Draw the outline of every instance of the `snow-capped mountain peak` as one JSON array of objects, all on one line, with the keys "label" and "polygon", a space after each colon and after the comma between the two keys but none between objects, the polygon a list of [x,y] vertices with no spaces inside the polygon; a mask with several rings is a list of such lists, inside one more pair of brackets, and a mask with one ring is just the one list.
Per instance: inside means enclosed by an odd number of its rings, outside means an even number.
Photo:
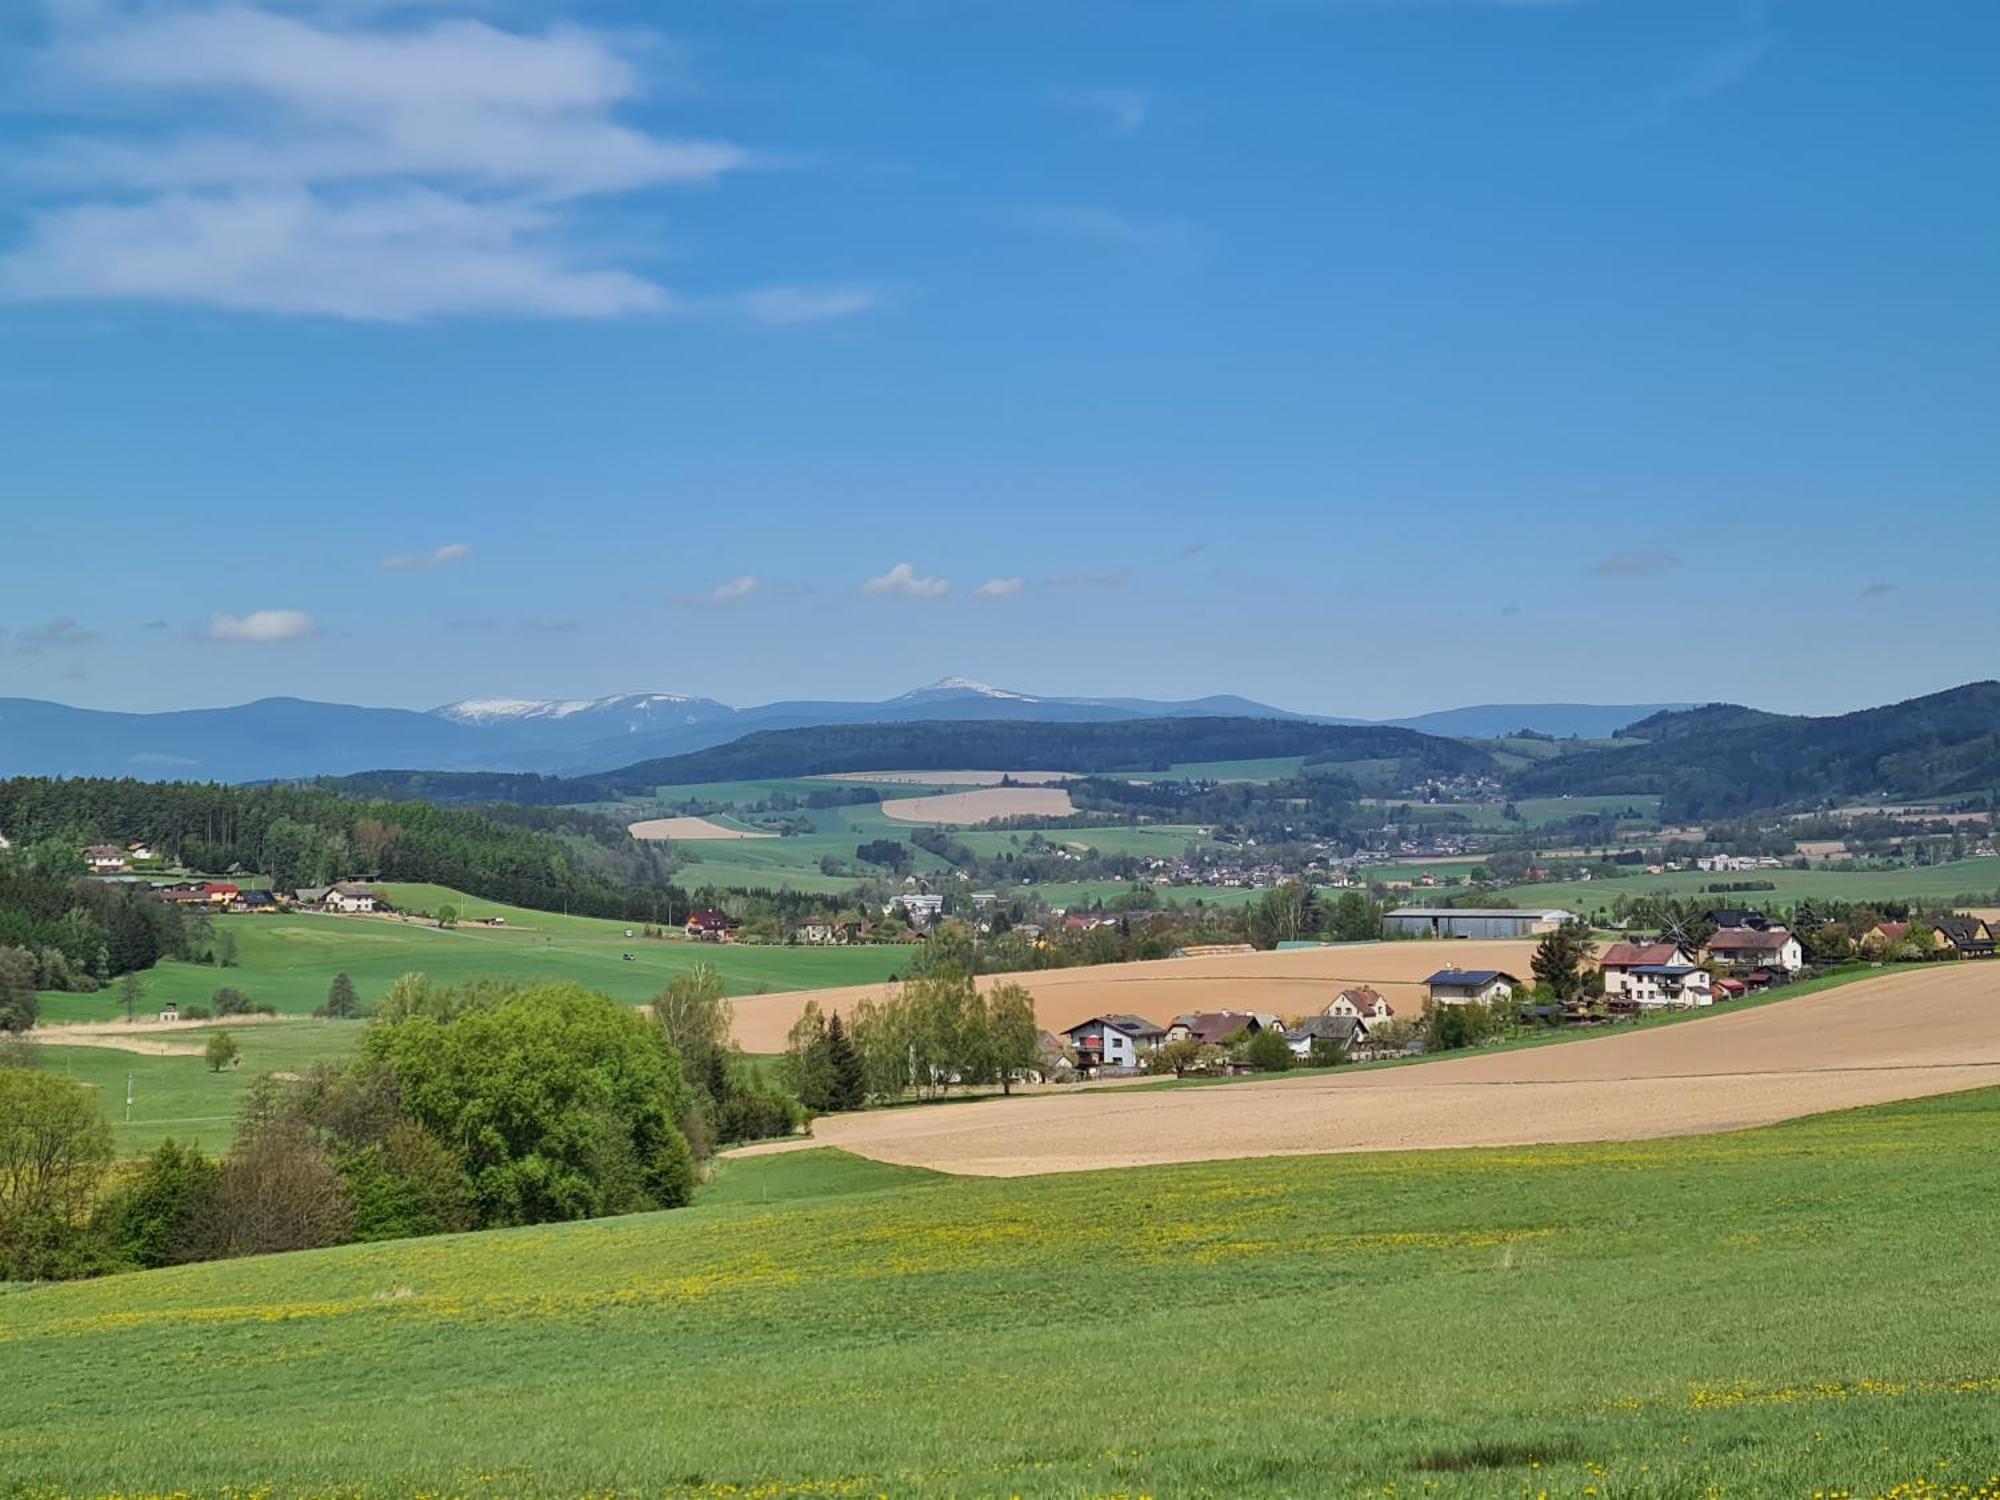
[{"label": "snow-capped mountain peak", "polygon": [[719,710],[725,707],[711,700],[675,693],[631,693],[588,699],[520,699],[500,698],[463,700],[432,710],[435,716],[464,724],[482,726],[539,721],[564,721],[580,716],[626,715],[635,718],[682,717],[686,710]]},{"label": "snow-capped mountain peak", "polygon": [[1031,695],[999,688],[964,676],[946,676],[933,683],[902,694],[897,701],[917,701],[934,698],[960,696],[978,696],[992,699],[1028,702],[1041,701]]}]

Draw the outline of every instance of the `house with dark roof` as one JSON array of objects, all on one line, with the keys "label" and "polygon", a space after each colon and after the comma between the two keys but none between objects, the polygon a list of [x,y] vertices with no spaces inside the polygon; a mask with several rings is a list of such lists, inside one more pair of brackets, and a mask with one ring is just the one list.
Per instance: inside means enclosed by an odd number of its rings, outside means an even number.
[{"label": "house with dark roof", "polygon": [[687,937],[697,941],[720,942],[727,941],[730,934],[738,925],[719,909],[699,909],[691,912],[685,924],[684,930]]},{"label": "house with dark roof", "polygon": [[1075,1058],[1078,1070],[1090,1072],[1103,1068],[1130,1068],[1140,1066],[1144,1056],[1166,1040],[1167,1030],[1141,1017],[1129,1013],[1094,1017],[1064,1031],[1063,1036]]},{"label": "house with dark roof", "polygon": [[1472,970],[1448,968],[1432,975],[1425,981],[1430,1005],[1500,1004],[1511,1001],[1522,981],[1507,971],[1486,969]]},{"label": "house with dark roof", "polygon": [[1983,919],[1967,915],[1949,915],[1936,918],[1932,925],[1941,939],[1958,958],[1993,957],[1996,946],[1995,936]]},{"label": "house with dark roof", "polygon": [[1191,1040],[1206,1044],[1220,1044],[1240,1032],[1254,1033],[1271,1028],[1283,1030],[1283,1020],[1274,1014],[1257,1012],[1224,1011],[1179,1015],[1167,1029],[1166,1041]]},{"label": "house with dark roof", "polygon": [[1367,1042],[1368,1032],[1365,1023],[1355,1016],[1323,1014],[1307,1018],[1297,1026],[1286,1030],[1285,1035],[1294,1053],[1302,1059],[1310,1058],[1315,1043],[1335,1046],[1350,1057]]},{"label": "house with dark roof", "polygon": [[1704,921],[1718,929],[1728,929],[1745,928],[1764,931],[1771,926],[1769,918],[1754,909],[1742,908],[1721,908],[1704,912]]}]

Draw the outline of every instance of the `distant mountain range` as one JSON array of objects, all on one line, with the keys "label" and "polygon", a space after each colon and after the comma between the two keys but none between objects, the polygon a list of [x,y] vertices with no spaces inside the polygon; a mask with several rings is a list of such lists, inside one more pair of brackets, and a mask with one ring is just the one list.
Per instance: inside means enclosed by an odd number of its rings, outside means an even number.
[{"label": "distant mountain range", "polygon": [[[1302,714],[1226,694],[1184,701],[1038,696],[950,676],[883,702],[789,701],[739,709],[711,699],[668,693],[632,693],[592,699],[491,699],[462,701],[425,712],[271,698],[233,707],[141,714],[82,709],[35,699],[0,699],[0,775],[124,776],[237,782],[351,773],[382,768],[585,774],[719,746],[760,731],[874,723],[1006,720],[1083,723],[1159,718],[1245,718],[1359,726],[1373,721]],[[1446,710],[1385,723],[1438,736],[1487,738],[1525,729],[1559,737],[1601,738],[1631,723],[1687,705],[1497,704]]]}]

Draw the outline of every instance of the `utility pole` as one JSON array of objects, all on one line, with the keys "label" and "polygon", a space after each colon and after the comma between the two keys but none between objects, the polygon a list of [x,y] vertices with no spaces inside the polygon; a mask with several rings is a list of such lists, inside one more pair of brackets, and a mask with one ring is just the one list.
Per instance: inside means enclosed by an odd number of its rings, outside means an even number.
[{"label": "utility pole", "polygon": [[134,1087],[134,1075],[128,1072],[125,1108],[125,1123],[129,1125],[131,1121]]}]

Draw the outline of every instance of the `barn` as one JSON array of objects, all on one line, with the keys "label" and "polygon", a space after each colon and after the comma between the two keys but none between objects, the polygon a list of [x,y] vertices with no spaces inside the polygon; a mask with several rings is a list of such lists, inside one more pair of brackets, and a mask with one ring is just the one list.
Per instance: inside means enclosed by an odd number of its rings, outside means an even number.
[{"label": "barn", "polygon": [[1392,937],[1445,938],[1493,940],[1528,938],[1544,934],[1575,918],[1573,913],[1560,909],[1460,908],[1402,907],[1388,913],[1384,920],[1385,934]]}]

